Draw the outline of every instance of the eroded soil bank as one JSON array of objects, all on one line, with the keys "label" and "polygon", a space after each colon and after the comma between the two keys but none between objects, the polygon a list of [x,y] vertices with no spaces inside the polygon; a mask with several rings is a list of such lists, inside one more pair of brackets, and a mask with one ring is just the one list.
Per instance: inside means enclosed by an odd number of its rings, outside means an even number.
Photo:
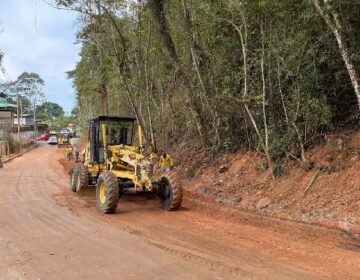
[{"label": "eroded soil bank", "polygon": [[178,163],[174,171],[177,179],[183,183],[184,187],[191,196],[201,200],[214,202],[247,212],[283,219],[318,225],[341,230],[352,234],[356,238],[360,232],[360,132],[353,134],[340,134],[329,136],[324,144],[309,151],[306,155],[308,162],[307,169],[299,162],[293,159],[282,165],[280,172],[282,174],[273,181],[268,174],[264,160],[257,154],[250,152],[241,152],[224,156],[216,160],[211,160],[200,153],[195,157],[185,148],[174,157],[178,159]]}]

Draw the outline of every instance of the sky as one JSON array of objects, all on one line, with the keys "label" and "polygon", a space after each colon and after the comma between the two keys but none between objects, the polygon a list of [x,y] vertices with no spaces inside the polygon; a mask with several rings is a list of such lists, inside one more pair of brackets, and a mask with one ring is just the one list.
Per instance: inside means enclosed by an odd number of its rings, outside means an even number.
[{"label": "sky", "polygon": [[73,70],[79,58],[80,45],[74,44],[77,29],[76,26],[76,13],[68,11],[54,9],[42,0],[0,0],[0,45],[0,49],[5,55],[4,60],[5,74],[0,74],[0,80],[4,81],[15,80],[23,72],[33,72],[39,74],[41,78],[45,81],[45,86],[44,91],[47,101],[55,102],[64,108],[65,112],[69,113],[75,104],[75,97],[72,85],[72,81],[67,79],[66,71]]}]

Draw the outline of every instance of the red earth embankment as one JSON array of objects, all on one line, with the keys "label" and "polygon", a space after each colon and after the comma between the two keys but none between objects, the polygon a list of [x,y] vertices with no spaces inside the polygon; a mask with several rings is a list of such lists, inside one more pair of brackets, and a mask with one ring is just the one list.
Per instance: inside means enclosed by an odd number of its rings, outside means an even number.
[{"label": "red earth embankment", "polygon": [[259,154],[251,152],[243,152],[225,155],[218,159],[212,160],[202,155],[190,156],[193,152],[182,149],[180,154],[175,155],[179,162],[174,171],[178,180],[182,182],[184,189],[197,198],[213,201],[243,210],[278,218],[287,219],[341,229],[347,232],[360,233],[360,131],[353,134],[340,134],[328,136],[322,145],[307,152],[306,156],[310,166],[307,170],[297,160],[290,160],[282,165],[282,175],[273,180],[268,174],[264,160]]}]

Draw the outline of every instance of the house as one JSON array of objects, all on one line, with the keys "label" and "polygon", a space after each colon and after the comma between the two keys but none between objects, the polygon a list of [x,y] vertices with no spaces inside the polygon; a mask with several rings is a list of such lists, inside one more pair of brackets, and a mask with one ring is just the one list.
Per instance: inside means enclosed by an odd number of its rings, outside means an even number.
[{"label": "house", "polygon": [[[36,135],[35,134],[35,130],[34,119],[32,114],[22,114],[18,121],[16,112],[18,106],[9,102],[4,94],[0,94],[0,139],[4,139],[4,135],[8,134],[16,140],[26,144],[32,142],[36,136],[44,134],[48,132],[48,125],[43,123],[40,119],[36,121]],[[18,123],[20,124],[18,127]]]},{"label": "house", "polygon": [[7,134],[11,132],[14,126],[13,120],[14,118],[14,111],[15,113],[17,106],[13,104],[12,104],[6,99],[5,95],[0,95],[0,139],[4,139]]},{"label": "house", "polygon": [[14,124],[14,113],[16,110],[16,108],[17,106],[8,102],[6,98],[2,96],[0,96],[0,128],[6,127],[7,128],[12,128]]},{"label": "house", "polygon": [[[24,114],[20,116],[19,119],[20,126],[34,126],[34,118],[32,114]],[[14,114],[14,118],[13,122],[16,127],[18,123],[18,121],[17,114]]]},{"label": "house", "polygon": [[39,121],[36,122],[37,136],[44,134],[48,134],[49,132],[49,126],[47,124],[40,122],[42,121],[37,122]]},{"label": "house", "polygon": [[[19,122],[21,127],[21,131],[33,131],[34,133],[34,118],[32,114],[24,114],[20,117],[19,118]],[[36,120],[36,136],[37,136],[48,133],[48,125],[42,122],[42,120]],[[13,124],[16,128],[18,124],[18,121],[17,114],[14,114]]]}]

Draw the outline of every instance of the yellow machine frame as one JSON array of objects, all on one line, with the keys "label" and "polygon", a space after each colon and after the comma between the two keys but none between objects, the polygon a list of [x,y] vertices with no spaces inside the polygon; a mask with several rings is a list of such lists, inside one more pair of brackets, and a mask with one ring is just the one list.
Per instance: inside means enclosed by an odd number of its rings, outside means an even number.
[{"label": "yellow machine frame", "polygon": [[[74,164],[70,171],[70,186],[72,191],[79,193],[83,186],[96,184],[96,199],[99,210],[103,213],[114,213],[116,209],[121,194],[133,191],[138,192],[153,192],[158,195],[161,207],[169,211],[175,210],[181,206],[183,194],[182,187],[170,178],[170,174],[164,174],[156,181],[153,172],[154,161],[158,157],[154,154],[145,155],[145,150],[143,142],[143,131],[140,125],[138,127],[138,145],[133,145],[132,141],[134,132],[134,118],[126,118],[102,116],[89,121],[89,141],[85,151],[84,164]],[[131,141],[129,138],[129,129],[131,126]],[[115,128],[120,128],[117,132]]]},{"label": "yellow machine frame", "polygon": [[[143,145],[143,132],[142,127],[138,124],[138,130],[139,146],[119,145],[112,145],[104,144],[104,150],[103,154],[104,158],[104,163],[94,164],[90,162],[90,145],[88,144],[86,148],[84,165],[88,168],[91,177],[97,177],[101,172],[110,171],[118,178],[130,180],[134,183],[134,187],[136,191],[153,191],[153,164],[152,160],[157,157],[153,154],[151,154],[150,158],[145,157],[143,153],[144,148]],[[101,135],[103,143],[107,143],[106,139],[107,123],[101,123]]]}]

